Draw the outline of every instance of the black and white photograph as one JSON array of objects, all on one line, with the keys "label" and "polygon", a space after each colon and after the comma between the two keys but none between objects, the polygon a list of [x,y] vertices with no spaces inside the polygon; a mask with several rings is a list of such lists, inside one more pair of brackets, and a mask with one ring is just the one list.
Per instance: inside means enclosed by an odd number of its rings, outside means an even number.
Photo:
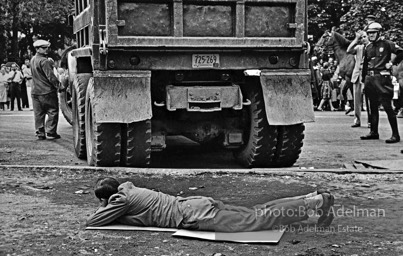
[{"label": "black and white photograph", "polygon": [[77,255],[128,256],[373,256],[403,256],[403,139],[403,126],[403,0],[0,0],[0,223],[0,256]]}]

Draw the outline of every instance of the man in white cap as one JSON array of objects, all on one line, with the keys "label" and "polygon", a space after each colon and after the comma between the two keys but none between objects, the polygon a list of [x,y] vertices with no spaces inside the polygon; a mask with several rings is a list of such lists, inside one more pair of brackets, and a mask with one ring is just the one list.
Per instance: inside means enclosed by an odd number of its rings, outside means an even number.
[{"label": "man in white cap", "polygon": [[[403,49],[394,43],[383,38],[381,34],[382,29],[382,25],[376,22],[374,22],[368,25],[367,32],[368,38],[371,43],[366,47],[364,52],[363,75],[365,87],[365,94],[369,97],[371,112],[371,129],[370,134],[359,137],[363,140],[370,140],[379,139],[378,129],[379,119],[379,106],[381,103],[388,117],[388,120],[392,130],[392,137],[384,142],[389,143],[396,143],[400,141],[400,137],[398,129],[398,125],[395,113],[392,108],[393,86],[390,78],[392,65],[397,65],[403,54]],[[392,59],[392,53],[397,56]]]},{"label": "man in white cap", "polygon": [[[43,40],[36,40],[33,45],[36,50],[36,55],[31,60],[31,66],[33,82],[31,93],[32,97],[35,122],[36,135],[38,139],[43,140],[47,137],[59,140],[60,136],[57,132],[57,128],[59,116],[59,108],[57,91],[61,89],[59,80],[58,80],[53,71],[53,64],[47,59],[48,50],[50,46],[50,42]],[[46,114],[48,117],[45,124]]]}]

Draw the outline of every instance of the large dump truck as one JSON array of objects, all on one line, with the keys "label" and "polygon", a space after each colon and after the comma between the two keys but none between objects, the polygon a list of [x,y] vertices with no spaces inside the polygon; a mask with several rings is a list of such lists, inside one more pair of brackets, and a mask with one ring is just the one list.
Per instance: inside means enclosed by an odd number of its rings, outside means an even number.
[{"label": "large dump truck", "polygon": [[150,165],[152,151],[168,150],[166,143],[167,136],[182,135],[200,144],[221,146],[232,151],[236,160],[246,167],[291,167],[299,157],[304,140],[304,123],[314,121],[310,83],[310,74],[306,52],[307,28],[307,0],[87,0],[75,0],[76,11],[73,27],[77,40],[77,48],[72,50],[66,55],[69,75],[75,153],[80,158],[87,159],[88,165],[103,166],[125,166],[144,167]]}]

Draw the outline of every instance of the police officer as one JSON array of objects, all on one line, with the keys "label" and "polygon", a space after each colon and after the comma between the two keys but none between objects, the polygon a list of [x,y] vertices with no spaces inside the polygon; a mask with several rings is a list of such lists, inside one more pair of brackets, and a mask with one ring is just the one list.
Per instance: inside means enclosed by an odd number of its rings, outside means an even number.
[{"label": "police officer", "polygon": [[[33,45],[36,50],[36,55],[30,60],[33,81],[31,93],[32,97],[35,122],[36,135],[38,139],[43,140],[47,137],[59,140],[60,136],[57,132],[57,128],[59,116],[59,110],[58,97],[57,93],[59,89],[61,89],[59,80],[58,80],[53,71],[53,65],[50,60],[48,60],[47,56],[50,45],[49,41],[41,40],[36,40]],[[46,126],[45,124],[46,114],[47,115]]]},{"label": "police officer", "polygon": [[366,140],[379,139],[378,129],[379,117],[379,106],[381,103],[387,115],[392,131],[392,137],[384,142],[389,143],[396,143],[400,141],[397,122],[396,115],[392,108],[393,88],[391,80],[391,70],[392,64],[391,59],[393,53],[397,55],[403,54],[403,49],[392,42],[384,39],[381,36],[382,25],[374,21],[373,23],[369,24],[367,30],[368,38],[371,43],[366,48],[364,54],[364,60],[363,73],[365,88],[365,93],[368,97],[370,102],[371,116],[371,130],[369,134],[361,137],[362,140]]}]

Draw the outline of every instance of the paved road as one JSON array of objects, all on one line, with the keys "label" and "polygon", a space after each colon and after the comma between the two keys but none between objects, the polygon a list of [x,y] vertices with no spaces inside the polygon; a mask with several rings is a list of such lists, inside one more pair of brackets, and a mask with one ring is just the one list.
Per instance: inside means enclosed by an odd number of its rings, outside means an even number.
[{"label": "paved road", "polygon": [[[403,159],[403,154],[399,153],[403,147],[403,143],[387,144],[383,141],[390,137],[391,133],[385,113],[381,111],[380,126],[380,140],[372,141],[361,141],[359,137],[369,132],[367,127],[351,128],[353,117],[347,116],[342,112],[315,112],[316,122],[306,124],[304,146],[300,157],[295,166],[301,168],[343,168],[344,163],[351,163],[355,160],[387,160],[394,161]],[[62,139],[53,141],[37,141],[34,135],[33,112],[28,110],[20,111],[0,111],[0,165],[13,165],[17,164],[26,165],[74,165],[85,166],[86,162],[75,157],[72,142],[72,129],[61,114],[58,132],[62,135]],[[210,148],[201,148],[183,139],[175,138],[167,141],[169,147],[165,151],[152,154],[152,167],[163,168],[197,168],[238,169],[242,167],[237,164],[233,158],[231,152],[211,150]],[[398,122],[401,129],[403,129],[403,119],[399,118]],[[367,121],[363,111],[363,124]]]}]

